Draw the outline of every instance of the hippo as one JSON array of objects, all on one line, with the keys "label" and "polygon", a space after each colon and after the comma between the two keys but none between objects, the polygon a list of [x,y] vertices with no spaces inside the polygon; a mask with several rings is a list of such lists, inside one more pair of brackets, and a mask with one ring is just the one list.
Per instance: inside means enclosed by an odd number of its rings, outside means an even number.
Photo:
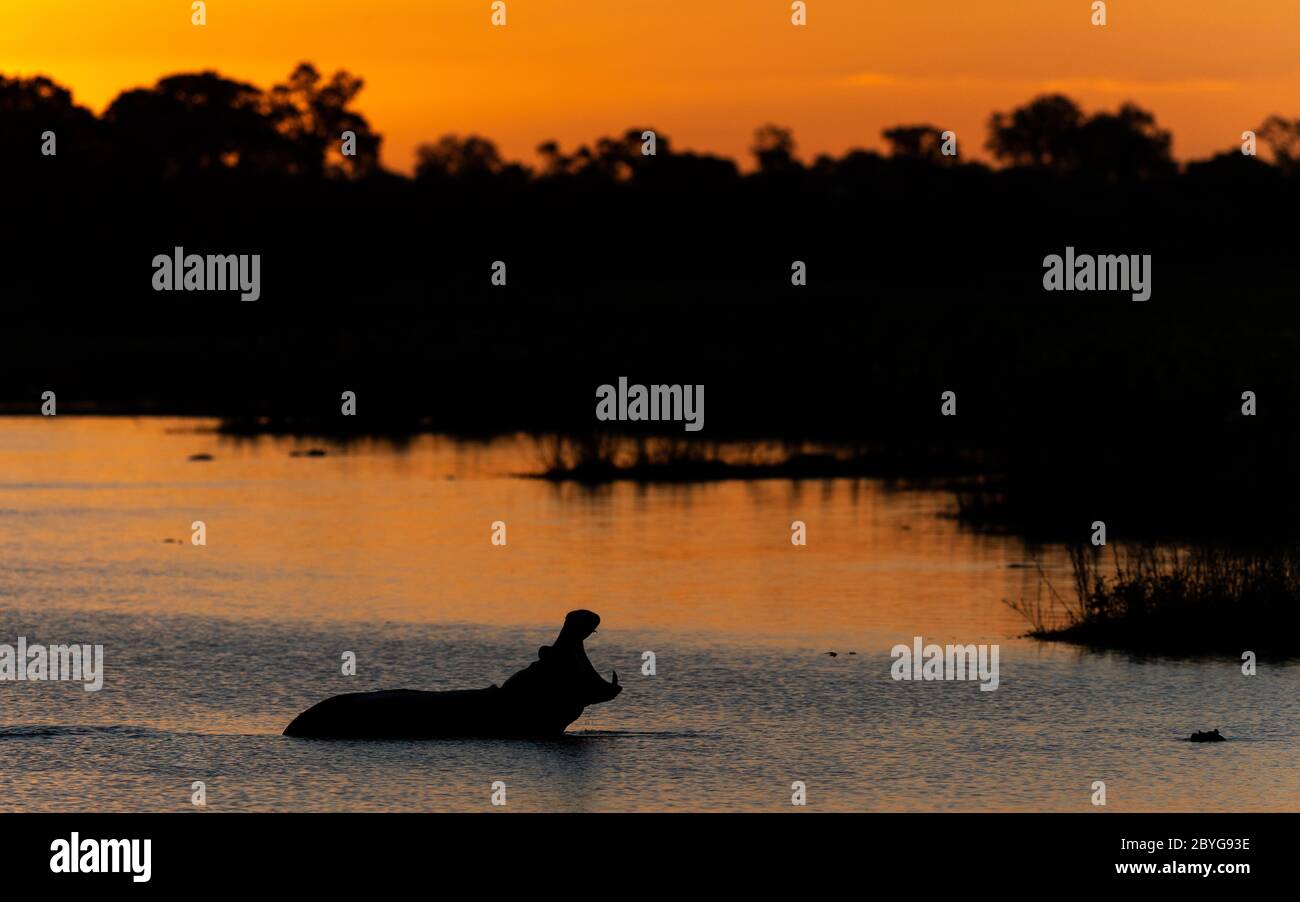
[{"label": "hippo", "polygon": [[1189,741],[1194,742],[1217,742],[1228,741],[1220,733],[1217,728],[1209,732],[1196,731],[1190,736]]},{"label": "hippo", "polygon": [[389,739],[494,738],[555,738],[582,715],[585,706],[610,701],[622,691],[615,670],[609,683],[598,674],[587,657],[583,641],[595,631],[600,621],[599,615],[584,609],[568,613],[555,644],[539,648],[537,660],[505,681],[501,687],[445,691],[393,690],[342,694],[325,699],[298,715],[284,730],[283,736],[306,738]]}]

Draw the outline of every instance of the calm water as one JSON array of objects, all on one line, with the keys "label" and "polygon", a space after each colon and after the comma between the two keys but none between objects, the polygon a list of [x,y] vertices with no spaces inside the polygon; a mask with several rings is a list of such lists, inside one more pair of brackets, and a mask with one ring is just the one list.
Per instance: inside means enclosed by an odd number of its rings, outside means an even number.
[{"label": "calm water", "polygon": [[[104,690],[87,694],[79,684],[0,682],[0,808],[7,810],[190,810],[190,783],[206,781],[209,810],[489,810],[492,781],[506,781],[508,810],[790,810],[791,782],[806,782],[810,807],[826,810],[1092,810],[1090,785],[1105,780],[1110,810],[1300,810],[1300,667],[1262,662],[1258,676],[1244,678],[1233,661],[1150,661],[1016,639],[1026,627],[1002,600],[1036,593],[1037,575],[1021,542],[972,534],[945,517],[952,500],[938,493],[892,492],[872,481],[726,483],[688,487],[617,486],[594,492],[514,476],[539,469],[539,452],[525,439],[466,446],[428,437],[400,449],[377,442],[315,458],[289,456],[311,444],[272,438],[238,442],[214,435],[207,421],[62,418],[0,419],[0,642],[102,643],[107,663]],[[617,669],[627,690],[612,703],[591,708],[566,740],[348,743],[285,739],[278,734],[297,712],[329,694],[380,688],[458,688],[500,683],[554,638],[566,610],[595,609],[605,621],[587,647],[598,670]],[[1001,644],[1000,689],[981,693],[976,683],[892,681],[888,649],[917,635],[928,641]],[[1179,741],[1194,729],[1213,727],[1236,739],[1216,746]],[[1059,552],[1039,552],[1061,589],[1069,579]],[[809,546],[790,545],[790,523],[807,522]],[[188,542],[194,520],[207,523],[207,547]],[[488,542],[494,520],[507,523],[508,546]],[[339,673],[344,650],[359,656],[355,678]],[[658,674],[641,676],[642,652],[655,651]]]}]

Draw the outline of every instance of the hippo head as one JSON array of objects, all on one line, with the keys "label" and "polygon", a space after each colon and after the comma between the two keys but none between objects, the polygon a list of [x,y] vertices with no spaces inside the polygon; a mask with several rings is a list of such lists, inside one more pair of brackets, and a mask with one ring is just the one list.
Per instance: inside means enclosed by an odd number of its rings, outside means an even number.
[{"label": "hippo head", "polygon": [[[591,611],[580,609],[569,612],[566,616],[561,632],[554,645],[546,650],[552,661],[558,663],[563,662],[563,671],[569,692],[577,693],[572,700],[585,706],[610,701],[622,691],[615,670],[609,683],[603,680],[595,670],[587,657],[583,641],[595,632],[600,622],[600,616]],[[543,657],[539,649],[539,659]]]},{"label": "hippo head", "polygon": [[538,649],[538,660],[506,681],[503,691],[529,732],[556,733],[580,717],[585,707],[609,701],[622,692],[615,671],[609,683],[599,675],[587,657],[582,641],[595,631],[600,622],[599,616],[591,611],[578,610],[568,613],[556,642]]},{"label": "hippo head", "polygon": [[621,693],[623,687],[619,684],[616,671],[611,670],[612,677],[610,682],[606,682],[597,675],[598,683],[591,684],[588,693],[588,700],[584,703],[588,705],[602,703],[611,700]]},{"label": "hippo head", "polygon": [[566,616],[557,644],[564,642],[576,642],[580,643],[594,633],[599,625],[600,616],[590,610],[580,609],[569,612]]}]

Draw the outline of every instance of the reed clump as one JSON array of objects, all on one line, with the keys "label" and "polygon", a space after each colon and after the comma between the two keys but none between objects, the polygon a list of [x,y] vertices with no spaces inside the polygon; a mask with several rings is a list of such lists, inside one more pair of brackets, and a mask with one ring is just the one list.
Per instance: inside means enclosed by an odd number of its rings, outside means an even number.
[{"label": "reed clump", "polygon": [[1011,604],[1032,624],[1031,636],[1101,647],[1169,654],[1262,653],[1300,656],[1300,548],[1245,550],[1218,547],[1175,547],[1150,544],[1105,550],[1086,545],[1069,548],[1074,592],[1060,595],[1041,568],[1038,596]]}]

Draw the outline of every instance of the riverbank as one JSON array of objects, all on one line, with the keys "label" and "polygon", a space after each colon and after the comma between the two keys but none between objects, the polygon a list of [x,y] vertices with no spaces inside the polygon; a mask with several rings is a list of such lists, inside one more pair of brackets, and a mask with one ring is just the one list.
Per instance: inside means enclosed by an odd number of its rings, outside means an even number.
[{"label": "riverbank", "polygon": [[1034,598],[1011,603],[1032,625],[1030,637],[1094,647],[1175,656],[1225,656],[1254,665],[1257,657],[1300,658],[1300,552],[1293,548],[1243,550],[1214,547],[1183,548],[1151,545],[1122,548],[1071,547],[1069,554],[1073,572],[1073,588],[1062,593],[1041,573],[1040,591]]}]

